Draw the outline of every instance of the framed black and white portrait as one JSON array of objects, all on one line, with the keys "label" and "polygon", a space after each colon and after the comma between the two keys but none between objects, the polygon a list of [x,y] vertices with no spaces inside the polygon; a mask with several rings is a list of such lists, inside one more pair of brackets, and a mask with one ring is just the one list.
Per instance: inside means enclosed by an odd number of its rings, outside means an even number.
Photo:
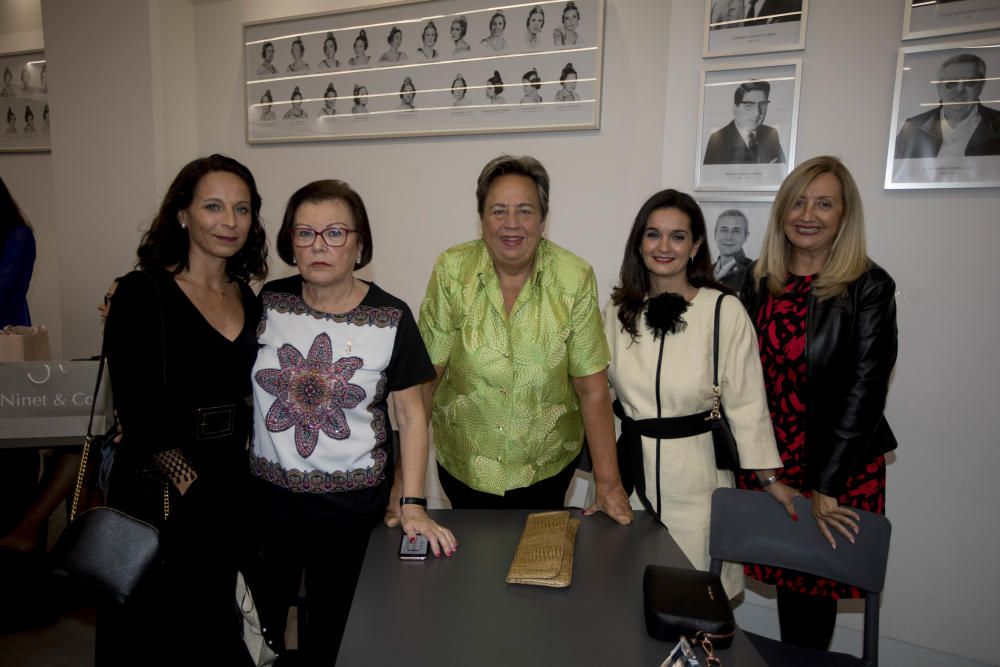
[{"label": "framed black and white portrait", "polygon": [[48,100],[48,74],[44,51],[30,51],[0,55],[0,75],[2,79],[0,86],[0,115],[3,119],[3,128],[0,132],[0,152],[50,152],[50,112]]},{"label": "framed black and white portrait", "polygon": [[906,40],[988,30],[1000,28],[1000,0],[904,0],[904,17],[902,38]]},{"label": "framed black and white portrait", "polygon": [[799,98],[801,59],[763,62],[752,67],[708,66],[702,69],[699,129],[696,156],[696,190],[775,191],[794,163],[795,143]]},{"label": "framed black and white portrait", "polygon": [[712,260],[715,279],[738,292],[751,263],[759,256],[774,197],[766,196],[699,195],[698,201],[704,215],[708,236],[708,245]]},{"label": "framed black and white portrait", "polygon": [[1000,36],[995,38],[900,48],[898,56],[886,167],[885,184],[886,189],[1000,187]]},{"label": "framed black and white portrait", "polygon": [[244,24],[244,46],[247,142],[255,143],[373,138],[379,137],[593,129],[600,127],[604,0],[546,0],[498,5],[484,0],[423,0]]},{"label": "framed black and white portrait", "polygon": [[703,56],[708,57],[797,50],[804,49],[809,0],[705,0],[705,28],[703,46]]}]

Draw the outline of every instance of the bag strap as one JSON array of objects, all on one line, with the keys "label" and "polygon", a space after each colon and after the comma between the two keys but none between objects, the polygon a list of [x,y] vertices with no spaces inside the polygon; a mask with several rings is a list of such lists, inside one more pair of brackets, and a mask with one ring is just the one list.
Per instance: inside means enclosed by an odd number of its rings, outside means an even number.
[{"label": "bag strap", "polygon": [[84,441],[71,507],[69,521],[72,522],[75,518],[84,481],[91,446],[93,439],[93,425],[98,397],[102,382],[107,348],[107,338],[106,331],[102,336],[102,343],[95,388],[93,393],[86,435]]},{"label": "bag strap", "polygon": [[718,378],[719,357],[720,317],[722,303],[726,293],[720,293],[716,301],[714,313],[713,346],[712,407],[708,418],[714,422],[721,420],[721,391]]},{"label": "bag strap", "polygon": [[714,317],[713,344],[713,378],[712,382],[714,388],[719,386],[718,377],[719,341],[720,317],[721,307],[723,300],[726,295],[723,293],[718,296],[715,306]]},{"label": "bag strap", "polygon": [[[112,313],[109,311],[102,338],[101,350],[95,388],[93,393],[88,424],[76,480],[71,508],[69,522],[73,521],[77,513],[79,501],[86,475],[86,470],[93,438],[93,425],[97,400],[103,377],[103,373],[107,356],[108,341],[107,328]],[[162,374],[165,400],[168,396],[167,386],[166,339],[162,297],[158,286],[154,277],[145,271],[139,271],[150,279],[156,293],[161,319],[160,321]],[[163,485],[163,519],[167,519],[169,515],[169,486]]]},{"label": "bag strap", "polygon": [[[164,306],[161,293],[156,280],[152,274],[144,270],[140,272],[148,277],[153,286],[157,300],[158,310],[160,317],[161,359],[162,366],[161,370],[164,395],[164,403],[170,403],[170,393],[168,389],[167,378],[166,344],[165,325],[165,315]],[[163,518],[165,522],[168,518],[170,513],[170,505],[169,501],[170,485],[170,481],[162,481]]]}]

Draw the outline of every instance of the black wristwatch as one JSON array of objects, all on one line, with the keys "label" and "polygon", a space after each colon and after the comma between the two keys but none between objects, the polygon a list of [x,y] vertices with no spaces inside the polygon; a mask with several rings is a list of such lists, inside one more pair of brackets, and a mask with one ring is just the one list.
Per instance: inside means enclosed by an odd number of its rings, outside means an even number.
[{"label": "black wristwatch", "polygon": [[428,503],[426,498],[420,497],[401,497],[399,501],[400,506],[411,504],[414,505],[418,505],[426,508]]}]

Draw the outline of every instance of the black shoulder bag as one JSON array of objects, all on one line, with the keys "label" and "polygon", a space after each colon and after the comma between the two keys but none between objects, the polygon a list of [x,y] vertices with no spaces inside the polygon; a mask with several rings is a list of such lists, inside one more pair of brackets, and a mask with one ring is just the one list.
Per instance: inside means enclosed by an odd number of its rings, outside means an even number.
[{"label": "black shoulder bag", "polygon": [[[87,466],[91,445],[94,440],[93,425],[97,397],[101,384],[107,353],[107,335],[104,335],[93,400],[71,507],[70,522],[58,540],[50,555],[53,573],[92,588],[123,604],[133,593],[156,560],[160,542],[158,530],[153,526],[111,507],[97,507],[76,515],[82,487],[85,482]],[[169,514],[169,489],[166,482],[163,486],[163,506],[164,520]],[[164,380],[166,376],[166,361],[164,357]]]},{"label": "black shoulder bag", "polygon": [[738,448],[723,407],[721,400],[721,392],[718,378],[719,356],[719,336],[721,307],[725,294],[720,294],[715,304],[713,343],[713,372],[712,387],[713,391],[712,406],[709,415],[706,419],[710,422],[717,469],[737,471],[740,467]]}]

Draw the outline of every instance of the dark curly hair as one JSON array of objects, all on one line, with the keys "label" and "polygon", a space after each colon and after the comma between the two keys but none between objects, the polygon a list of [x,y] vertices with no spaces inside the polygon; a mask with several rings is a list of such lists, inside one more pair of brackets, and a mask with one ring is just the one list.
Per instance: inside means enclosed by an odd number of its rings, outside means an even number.
[{"label": "dark curly hair", "polygon": [[263,280],[267,274],[267,261],[268,251],[266,234],[260,218],[261,200],[254,177],[248,168],[232,158],[218,154],[193,160],[181,169],[171,184],[149,229],[144,235],[137,252],[138,257],[137,266],[143,269],[159,268],[177,275],[188,267],[189,257],[189,234],[179,223],[179,213],[191,206],[198,183],[206,175],[213,172],[227,172],[235,175],[244,181],[250,191],[251,199],[251,223],[247,239],[242,248],[226,261],[226,271],[229,276],[243,280]]},{"label": "dark curly hair", "polygon": [[612,302],[619,307],[618,317],[624,331],[628,332],[634,340],[639,336],[637,321],[650,290],[651,281],[641,253],[642,240],[648,220],[654,211],[662,209],[676,209],[689,218],[693,242],[702,241],[697,252],[687,266],[686,271],[689,283],[695,287],[711,287],[730,294],[729,289],[715,281],[708,247],[705,241],[707,234],[704,216],[697,202],[688,194],[671,189],[667,189],[654,194],[642,206],[637,214],[626,244],[618,285],[612,291]]}]

